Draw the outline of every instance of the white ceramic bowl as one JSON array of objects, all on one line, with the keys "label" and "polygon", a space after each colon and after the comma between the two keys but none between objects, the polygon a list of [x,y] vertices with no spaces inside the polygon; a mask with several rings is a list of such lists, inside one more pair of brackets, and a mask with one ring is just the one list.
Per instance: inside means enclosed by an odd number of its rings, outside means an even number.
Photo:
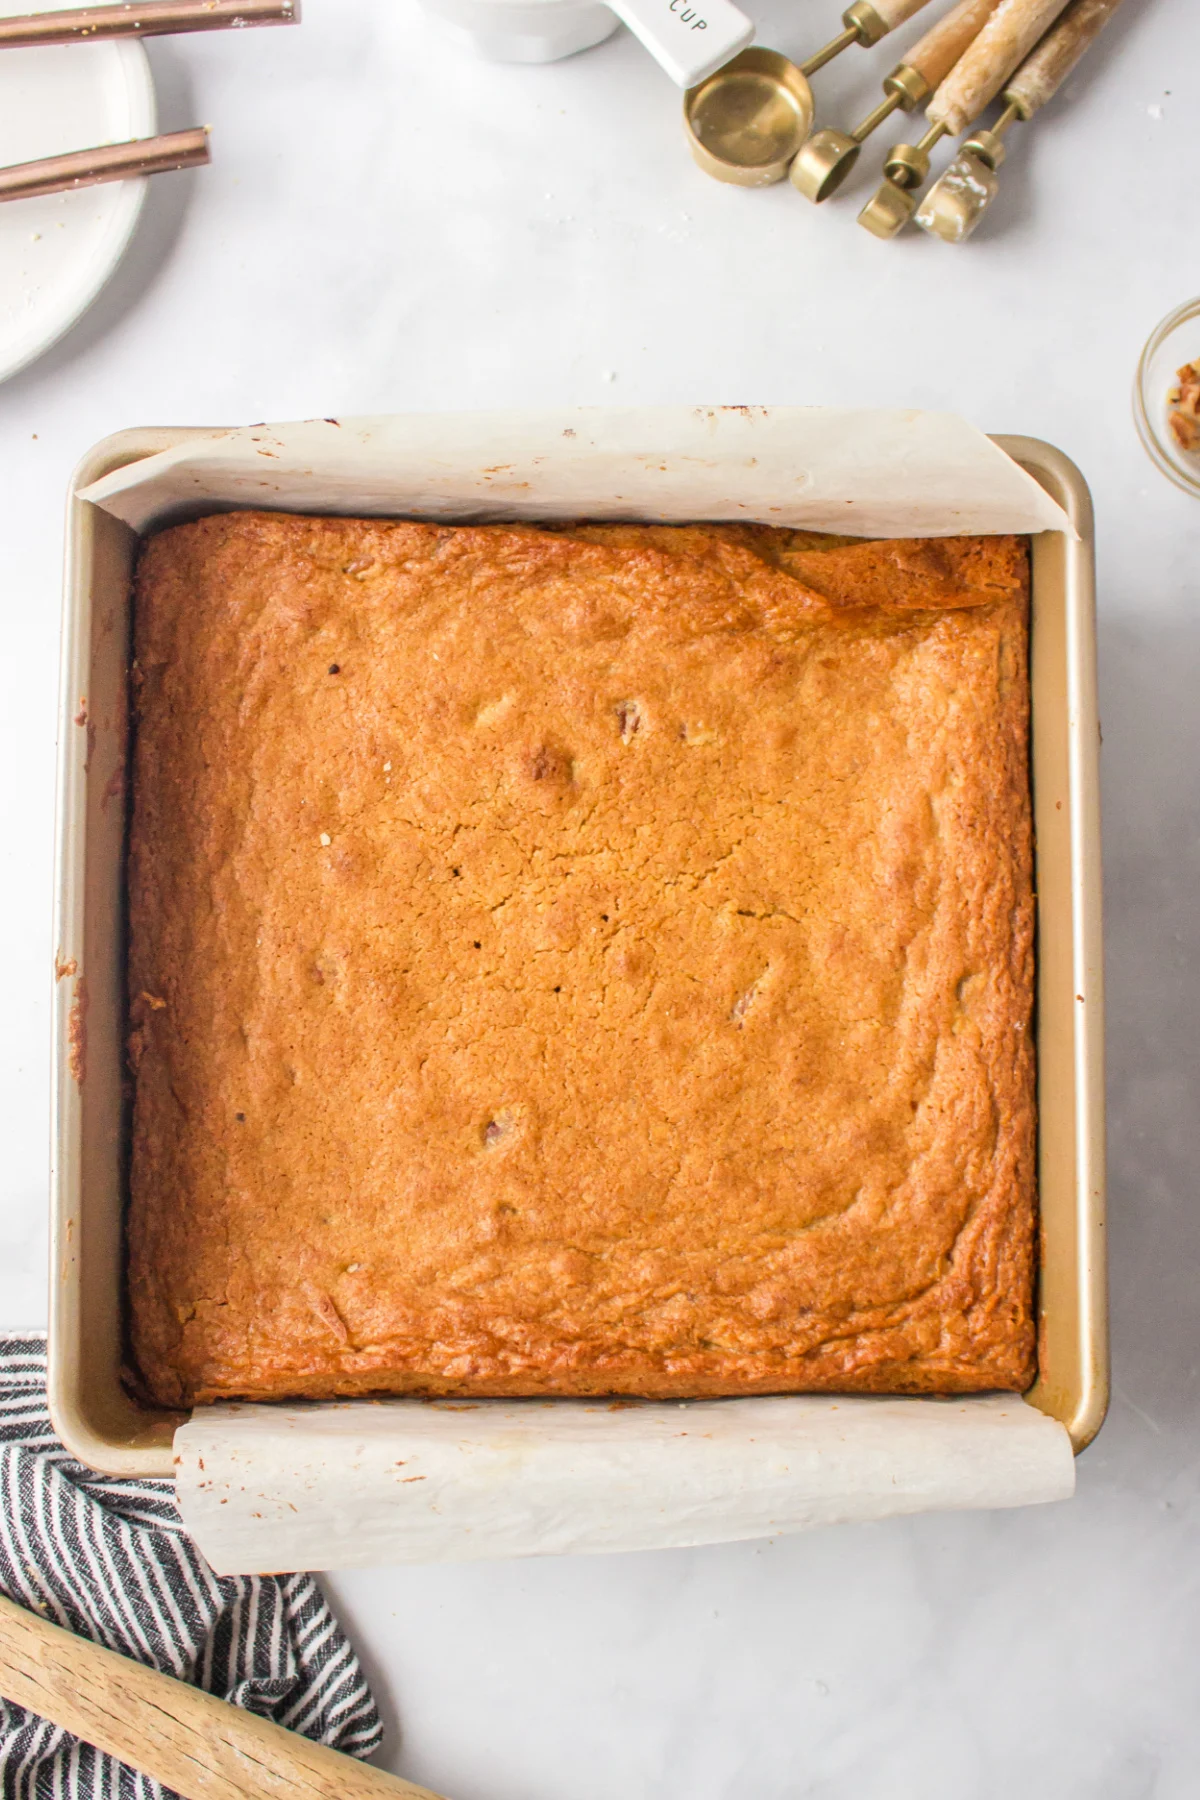
[{"label": "white ceramic bowl", "polygon": [[[0,381],[24,367],[59,339],[90,305],[119,262],[131,238],[144,199],[146,179],[133,178],[73,192],[0,204]],[[155,96],[148,60],[140,42],[126,41],[6,50],[0,56],[0,163],[7,165],[152,134],[156,128]],[[25,0],[0,0],[0,14],[9,15],[29,10]]]},{"label": "white ceramic bowl", "polygon": [[619,21],[609,7],[594,0],[421,0],[422,6],[478,54],[492,61],[531,63],[543,63],[563,58],[601,42],[615,31]]}]

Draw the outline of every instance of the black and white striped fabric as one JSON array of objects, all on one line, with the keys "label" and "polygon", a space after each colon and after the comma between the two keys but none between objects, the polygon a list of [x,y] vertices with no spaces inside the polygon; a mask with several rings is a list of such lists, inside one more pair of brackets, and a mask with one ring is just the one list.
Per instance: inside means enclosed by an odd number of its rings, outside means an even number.
[{"label": "black and white striped fabric", "polygon": [[[0,1588],[14,1600],[62,1626],[349,1754],[367,1757],[382,1741],[381,1721],[356,1657],[311,1575],[216,1578],[181,1527],[170,1482],[108,1479],[73,1461],[54,1436],[47,1409],[44,1337],[0,1338]],[[31,1714],[0,1699],[0,1795],[10,1800],[158,1800],[168,1791]]]}]

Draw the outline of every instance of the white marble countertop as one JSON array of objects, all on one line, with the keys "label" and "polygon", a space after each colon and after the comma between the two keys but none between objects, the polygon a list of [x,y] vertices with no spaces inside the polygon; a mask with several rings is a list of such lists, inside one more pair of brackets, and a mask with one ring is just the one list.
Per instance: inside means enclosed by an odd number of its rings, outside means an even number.
[{"label": "white marble countertop", "polygon": [[[1094,488],[1099,521],[1109,993],[1114,1406],[1069,1504],[1017,1513],[930,1517],[697,1552],[367,1572],[330,1581],[388,1715],[392,1766],[460,1800],[733,1800],[999,1800],[1192,1800],[1200,1751],[1200,1303],[1200,1103],[1200,507],[1151,469],[1130,423],[1129,386],[1141,343],[1163,312],[1200,289],[1195,193],[1200,160],[1200,9],[1194,0],[1132,0],[1059,102],[1014,145],[1001,200],[977,240],[958,251],[915,237],[882,246],[856,229],[850,200],[814,212],[785,186],[752,194],[706,180],[682,144],[676,92],[628,35],[549,68],[488,67],[450,45],[408,0],[307,0],[303,27],[153,43],[164,127],[212,123],[215,167],[157,181],[131,254],[90,315],[43,361],[0,390],[0,593],[4,610],[0,918],[8,968],[0,1054],[0,1321],[44,1321],[53,758],[62,507],[71,465],[93,440],[128,424],[226,423],[355,412],[623,401],[895,404],[955,409],[987,429],[1045,436],[1077,460]],[[796,53],[826,35],[836,8],[809,0],[763,0],[762,38]],[[821,81],[826,115],[841,122],[865,109],[887,59],[850,54]]]}]

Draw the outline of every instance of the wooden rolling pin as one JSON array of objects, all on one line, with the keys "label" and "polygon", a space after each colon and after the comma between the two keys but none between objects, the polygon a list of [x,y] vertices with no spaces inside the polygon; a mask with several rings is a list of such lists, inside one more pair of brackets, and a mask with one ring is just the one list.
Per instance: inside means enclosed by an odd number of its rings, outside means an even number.
[{"label": "wooden rolling pin", "polygon": [[805,197],[819,204],[832,195],[850,173],[866,140],[898,107],[910,112],[928,99],[962,57],[1002,0],[960,0],[925,34],[883,81],[885,100],[848,133],[826,128],[816,131],[807,140],[790,168],[791,181]]},{"label": "wooden rolling pin", "polygon": [[1071,0],[1059,18],[1002,89],[1005,110],[991,129],[976,132],[965,142],[956,158],[931,188],[914,216],[917,225],[946,242],[961,243],[974,231],[998,190],[995,174],[1006,154],[1005,135],[1014,123],[1029,121],[1058,91],[1092,43],[1117,11],[1123,0]]},{"label": "wooden rolling pin", "polygon": [[878,237],[895,236],[917,211],[916,191],[928,177],[931,151],[944,136],[960,134],[985,109],[1029,51],[1066,6],[1068,0],[1002,0],[965,54],[940,84],[925,110],[930,126],[917,145],[901,144],[893,146],[885,162],[885,182],[859,214],[859,223]]},{"label": "wooden rolling pin", "polygon": [[69,1632],[0,1596],[0,1694],[192,1800],[439,1800],[429,1791],[311,1740]]},{"label": "wooden rolling pin", "polygon": [[85,150],[0,168],[0,201],[36,197],[130,177],[205,165],[211,161],[208,128],[194,129]]},{"label": "wooden rolling pin", "polygon": [[299,22],[301,0],[142,0],[142,4],[112,4],[0,18],[0,47],[26,47],[105,38],[142,37],[196,31]]}]

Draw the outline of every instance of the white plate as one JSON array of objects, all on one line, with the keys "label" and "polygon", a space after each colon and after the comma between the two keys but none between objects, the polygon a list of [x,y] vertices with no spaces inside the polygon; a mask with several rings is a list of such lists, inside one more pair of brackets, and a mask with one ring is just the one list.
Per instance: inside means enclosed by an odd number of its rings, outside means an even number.
[{"label": "white plate", "polygon": [[[59,339],[89,306],[118,263],[132,235],[144,198],[146,179],[140,177],[61,194],[0,204],[0,380],[8,378]],[[155,133],[156,108],[149,64],[139,41],[0,50],[0,163],[7,165]],[[0,16],[33,10],[28,0],[0,0]],[[56,5],[83,4],[85,0],[56,0]]]}]

